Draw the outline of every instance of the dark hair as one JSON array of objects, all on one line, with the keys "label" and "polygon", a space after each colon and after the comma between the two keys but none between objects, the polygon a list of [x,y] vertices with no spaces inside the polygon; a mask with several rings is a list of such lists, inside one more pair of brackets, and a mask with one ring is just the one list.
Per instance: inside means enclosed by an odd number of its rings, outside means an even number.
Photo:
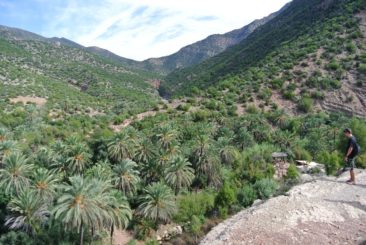
[{"label": "dark hair", "polygon": [[346,130],[345,128],[343,132],[346,133],[352,134],[352,130],[348,128],[346,128]]}]

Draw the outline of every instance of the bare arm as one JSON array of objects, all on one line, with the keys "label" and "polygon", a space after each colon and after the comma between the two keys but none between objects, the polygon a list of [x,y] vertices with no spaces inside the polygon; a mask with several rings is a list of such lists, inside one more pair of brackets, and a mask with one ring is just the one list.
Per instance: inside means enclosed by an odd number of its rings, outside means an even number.
[{"label": "bare arm", "polygon": [[346,157],[347,159],[351,153],[352,153],[353,149],[352,145],[351,148],[350,146],[347,152]]}]

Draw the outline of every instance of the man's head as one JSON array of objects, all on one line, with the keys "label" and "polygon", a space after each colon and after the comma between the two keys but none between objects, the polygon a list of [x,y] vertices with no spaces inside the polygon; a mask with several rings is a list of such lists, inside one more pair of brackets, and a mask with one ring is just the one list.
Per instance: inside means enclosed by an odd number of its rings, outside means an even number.
[{"label": "man's head", "polygon": [[352,135],[352,130],[348,128],[345,128],[347,129],[343,129],[345,130],[343,131],[345,136],[348,138],[350,138]]}]

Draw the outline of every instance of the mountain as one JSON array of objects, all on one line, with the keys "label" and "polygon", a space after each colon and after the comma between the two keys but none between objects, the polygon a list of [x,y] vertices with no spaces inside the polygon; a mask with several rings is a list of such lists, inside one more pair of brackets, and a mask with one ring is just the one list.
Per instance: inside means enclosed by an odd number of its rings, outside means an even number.
[{"label": "mountain", "polygon": [[176,69],[188,67],[199,63],[224,51],[229,47],[239,43],[246,38],[256,29],[274,18],[288,6],[286,5],[283,9],[262,19],[253,21],[253,22],[239,29],[228,32],[229,33],[211,35],[205,39],[184,47],[177,52],[171,55],[159,58],[153,58],[143,61],[144,67],[156,71],[161,71],[164,73],[168,73]]},{"label": "mountain", "polygon": [[175,53],[167,56],[156,58],[152,58],[139,62],[119,56],[107,50],[96,47],[91,47],[85,48],[89,51],[107,58],[109,58],[124,65],[127,65],[136,68],[143,69],[163,74],[167,74],[175,69],[188,67],[199,63],[224,51],[229,47],[239,43],[246,38],[256,29],[274,18],[285,9],[289,5],[285,5],[281,10],[270,15],[262,19],[256,20],[240,29],[234,30],[224,34],[214,34],[202,40],[184,47]]},{"label": "mountain", "polygon": [[15,28],[0,26],[0,94],[2,98],[14,99],[18,96],[31,96],[46,99],[50,105],[71,104],[77,105],[78,110],[90,110],[107,111],[113,111],[117,113],[124,113],[141,112],[153,107],[159,99],[156,90],[148,82],[159,77],[158,75],[126,66],[90,52],[83,46],[64,38],[46,38],[30,32]]},{"label": "mountain", "polygon": [[203,62],[198,65],[183,69],[177,70],[168,75],[161,85],[160,91],[164,96],[170,95],[177,96],[194,92],[204,94],[210,86],[207,96],[217,98],[226,98],[230,96],[231,100],[244,110],[249,105],[259,106],[264,109],[274,106],[283,108],[292,113],[321,109],[332,111],[343,111],[347,113],[366,117],[366,85],[363,81],[366,73],[366,50],[364,45],[366,33],[365,26],[366,22],[364,9],[366,5],[364,0],[349,1],[331,0],[312,0],[306,1],[294,0],[280,13],[276,17],[257,29],[243,41],[218,55]]},{"label": "mountain", "polygon": [[35,40],[62,44],[70,47],[84,49],[90,52],[105,58],[110,59],[124,66],[127,66],[133,69],[138,69],[150,71],[162,74],[167,74],[176,69],[188,67],[197,64],[222,52],[228,48],[239,43],[246,38],[256,29],[274,18],[285,9],[289,5],[285,5],[281,10],[261,19],[253,21],[253,22],[239,29],[234,30],[224,34],[215,34],[195,43],[186,46],[175,53],[167,56],[156,58],[151,58],[141,62],[122,57],[102,48],[93,46],[91,47],[85,47],[70,40],[63,38],[59,38],[55,37],[51,38],[46,38],[36,34],[19,29],[2,26],[0,26],[0,32],[2,36],[7,36],[21,40]]},{"label": "mountain", "polygon": [[365,170],[357,170],[357,175],[361,181],[358,186],[350,186],[344,183],[349,176],[347,172],[338,179],[331,177],[327,177],[297,186],[292,189],[284,196],[279,196],[254,206],[237,214],[214,228],[200,243],[200,245],[206,245],[243,244],[243,240],[247,244],[265,244],[269,242],[272,244],[365,244],[366,240],[366,231],[364,227],[364,221],[366,218],[366,203],[363,197],[366,195],[365,182],[366,173]]}]

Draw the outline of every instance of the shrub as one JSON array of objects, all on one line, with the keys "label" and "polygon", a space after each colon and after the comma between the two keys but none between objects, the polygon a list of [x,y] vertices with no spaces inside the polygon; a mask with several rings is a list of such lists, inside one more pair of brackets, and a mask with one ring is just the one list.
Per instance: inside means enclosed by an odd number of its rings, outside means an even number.
[{"label": "shrub", "polygon": [[359,155],[356,159],[356,165],[359,169],[360,168],[366,169],[366,154],[363,154]]},{"label": "shrub", "polygon": [[255,200],[257,199],[257,195],[255,190],[254,189],[251,185],[246,185],[241,189],[240,189],[237,195],[237,198],[240,205],[244,207],[248,207],[252,205]]},{"label": "shrub", "polygon": [[178,222],[186,222],[191,221],[193,216],[202,217],[204,217],[209,211],[213,209],[214,205],[215,196],[213,194],[206,192],[202,192],[200,193],[192,193],[185,196],[183,196],[179,197],[178,202],[178,213],[175,215],[174,220]]},{"label": "shrub", "polygon": [[217,195],[215,199],[215,206],[218,207],[228,207],[237,201],[236,199],[235,192],[235,191],[229,184],[225,183],[224,184]]},{"label": "shrub", "polygon": [[337,61],[333,60],[332,62],[328,64],[328,68],[332,70],[336,70],[340,69],[340,65]]},{"label": "shrub", "polygon": [[330,153],[325,151],[323,151],[318,154],[317,161],[325,165],[326,173],[329,175],[334,175],[340,167],[341,165],[341,160],[337,152]]},{"label": "shrub", "polygon": [[258,112],[258,110],[256,106],[254,105],[248,105],[246,109],[247,113],[252,114],[257,114]]},{"label": "shrub", "polygon": [[266,178],[268,179],[264,179],[257,181],[254,185],[254,189],[256,190],[258,197],[260,197],[262,199],[267,199],[275,192],[278,187],[277,183],[272,179],[270,179]]},{"label": "shrub", "polygon": [[299,102],[298,107],[300,111],[307,113],[312,111],[313,107],[313,99],[306,97],[302,98]]},{"label": "shrub", "polygon": [[359,68],[358,69],[360,73],[366,74],[366,64],[360,64]]},{"label": "shrub", "polygon": [[296,159],[299,160],[311,161],[312,159],[312,157],[310,153],[306,150],[302,148],[297,147],[297,148],[294,149],[294,154]]},{"label": "shrub", "polygon": [[299,173],[295,165],[294,164],[290,164],[290,165],[287,172],[286,179],[294,180],[298,178],[299,177]]}]

